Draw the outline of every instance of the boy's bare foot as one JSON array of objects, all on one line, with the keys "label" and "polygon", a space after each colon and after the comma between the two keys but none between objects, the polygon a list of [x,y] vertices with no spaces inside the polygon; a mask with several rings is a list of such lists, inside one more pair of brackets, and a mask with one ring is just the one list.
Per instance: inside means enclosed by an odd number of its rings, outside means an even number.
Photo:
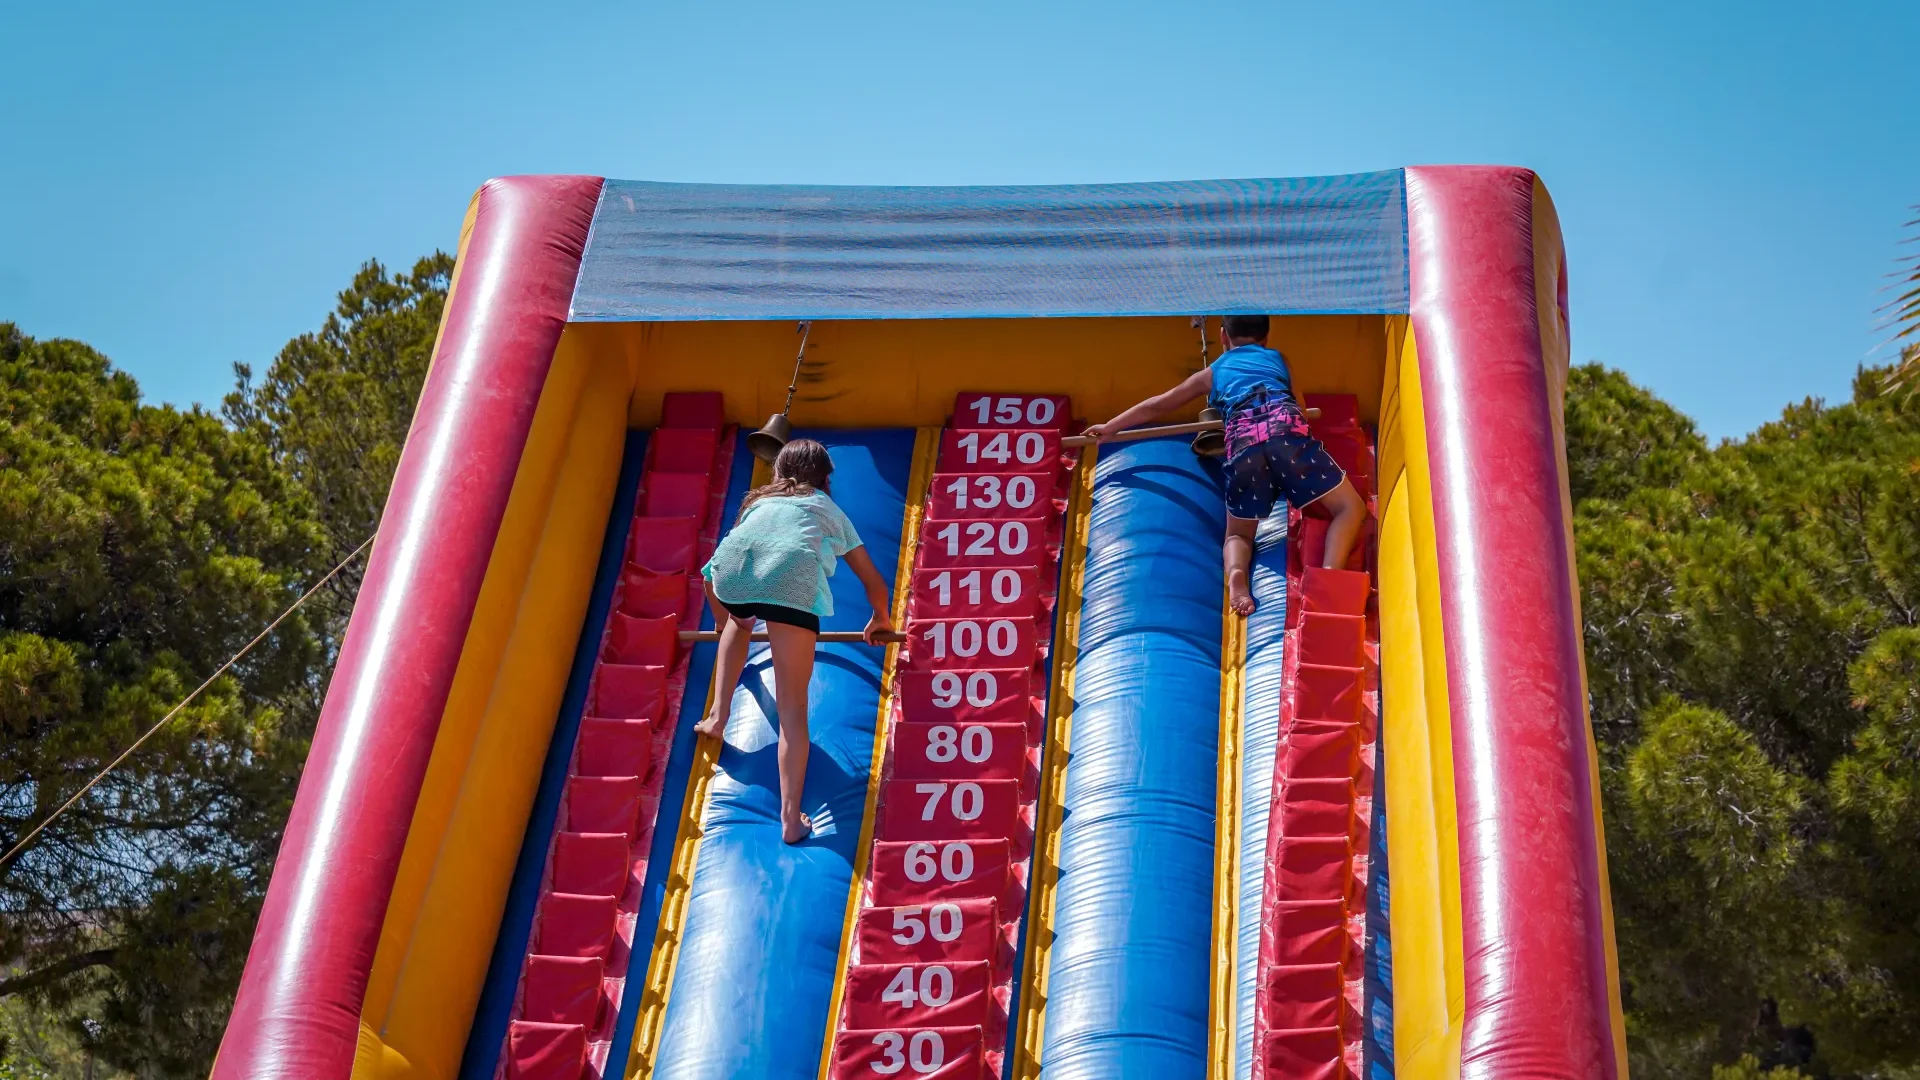
[{"label": "boy's bare foot", "polygon": [[721,714],[716,711],[708,714],[695,725],[694,729],[697,735],[711,737],[717,739],[722,739],[729,719],[726,715]]},{"label": "boy's bare foot", "polygon": [[1228,584],[1230,606],[1235,613],[1243,617],[1250,616],[1256,608],[1256,603],[1250,592],[1246,572],[1236,571],[1230,576]]},{"label": "boy's bare foot", "polygon": [[795,845],[807,839],[812,835],[813,824],[809,816],[803,813],[798,815],[798,821],[790,821],[783,819],[783,841],[790,845]]}]

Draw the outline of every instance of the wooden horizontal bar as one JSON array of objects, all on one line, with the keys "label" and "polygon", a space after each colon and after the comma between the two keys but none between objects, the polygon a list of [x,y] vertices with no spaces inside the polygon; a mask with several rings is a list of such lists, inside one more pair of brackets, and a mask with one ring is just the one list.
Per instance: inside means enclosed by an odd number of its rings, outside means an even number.
[{"label": "wooden horizontal bar", "polygon": [[[1118,442],[1218,430],[1225,426],[1218,420],[1133,428],[1108,435],[1102,442]],[[1085,435],[1073,435],[1061,438],[1061,445],[1070,449],[1092,445],[1097,441]],[[1309,419],[1317,419],[1322,414],[1319,408],[1305,408],[1302,413]]]},{"label": "wooden horizontal bar", "polygon": [[[853,643],[864,643],[863,633],[856,631],[822,631],[817,636],[820,642]],[[682,643],[711,643],[719,641],[719,631],[680,631],[678,637]],[[886,631],[877,635],[880,643],[904,643],[907,639],[904,633],[897,631]],[[750,636],[750,640],[763,642],[770,640],[766,631],[756,631]]]}]

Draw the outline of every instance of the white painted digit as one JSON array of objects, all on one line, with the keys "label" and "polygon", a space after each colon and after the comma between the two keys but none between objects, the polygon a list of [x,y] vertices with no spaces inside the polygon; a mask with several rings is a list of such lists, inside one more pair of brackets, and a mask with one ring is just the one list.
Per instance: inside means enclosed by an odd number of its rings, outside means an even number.
[{"label": "white painted digit", "polygon": [[981,601],[981,573],[978,569],[962,577],[960,584],[962,588],[968,590],[968,603],[972,605],[979,605]]},{"label": "white painted digit", "polygon": [[894,926],[893,941],[904,946],[910,946],[919,942],[927,935],[928,925],[921,918],[921,907],[895,908],[893,922]]},{"label": "white painted digit", "polygon": [[[987,646],[990,653],[1001,657],[1010,656],[1015,650],[1017,642],[1017,633],[1014,623],[1008,620],[996,620],[989,625]],[[969,653],[963,655],[973,655]]]},{"label": "white painted digit", "polygon": [[948,606],[952,604],[951,591],[952,580],[950,571],[941,571],[930,583],[932,588],[938,592],[939,596],[938,604],[942,606]]},{"label": "white painted digit", "polygon": [[958,441],[957,445],[966,451],[966,460],[968,464],[976,464],[979,459],[979,436],[977,431],[964,436]]},{"label": "white painted digit", "polygon": [[[970,845],[964,842],[946,844],[941,850],[939,872],[947,882],[961,882],[971,877],[974,869],[974,857]],[[930,850],[932,845],[926,845]]]},{"label": "white painted digit", "polygon": [[946,491],[955,496],[955,505],[957,509],[964,509],[968,508],[967,477],[959,477],[946,487]]},{"label": "white painted digit", "polygon": [[935,706],[944,709],[950,709],[956,706],[961,699],[962,693],[961,677],[958,673],[947,671],[936,673],[931,682],[931,687]]},{"label": "white painted digit", "polygon": [[906,1009],[912,1009],[917,1003],[920,996],[916,994],[912,968],[908,967],[901,967],[880,997],[883,1002],[894,1004]]},{"label": "white painted digit", "polygon": [[998,698],[997,677],[991,672],[975,672],[968,676],[966,682],[966,698],[969,704],[978,707],[985,707],[993,704]]},{"label": "white painted digit", "polygon": [[909,846],[904,859],[905,872],[910,880],[917,883],[924,883],[932,880],[937,872],[944,873],[945,853],[941,854],[940,862],[937,866],[934,857],[935,845],[931,843],[916,843]]},{"label": "white painted digit", "polygon": [[[992,598],[996,603],[1011,604],[1021,599],[1022,587],[1020,575],[1015,570],[1007,569],[995,572],[992,582]],[[977,586],[972,603],[979,604]]]},{"label": "white painted digit", "polygon": [[938,763],[952,762],[961,752],[959,745],[959,731],[951,725],[935,725],[930,729],[925,754],[928,760]]},{"label": "white painted digit", "polygon": [[972,539],[964,554],[971,556],[978,555],[993,555],[994,528],[990,522],[976,522],[967,525],[967,533]]},{"label": "white painted digit", "polygon": [[982,642],[982,631],[978,621],[964,620],[953,624],[952,645],[955,654],[964,658],[972,657],[978,653]]},{"label": "white painted digit", "polygon": [[907,1042],[899,1032],[887,1031],[878,1033],[871,1040],[872,1044],[881,1048],[884,1059],[872,1065],[872,1071],[882,1075],[889,1075],[897,1073],[907,1064],[907,1057],[902,1051]]},{"label": "white painted digit", "polygon": [[1034,426],[1044,426],[1052,421],[1056,413],[1056,404],[1049,398],[1038,398],[1030,401],[1027,407],[1027,422]]},{"label": "white painted digit", "polygon": [[[1020,435],[1016,448],[1016,456],[1023,464],[1038,464],[1045,456],[1045,439],[1040,433],[1028,432]],[[1001,463],[1006,460],[1001,458]]]},{"label": "white painted digit", "polygon": [[[1010,438],[1008,432],[1000,432],[993,436],[979,452],[979,456],[986,458],[1000,464],[1006,464],[1011,457],[1010,448]],[[969,463],[975,462],[977,458],[969,457]],[[1037,456],[1032,460],[1039,460]]]},{"label": "white painted digit", "polygon": [[919,1031],[914,1034],[910,1043],[909,1052],[910,1063],[915,1072],[922,1075],[932,1074],[944,1064],[944,1039],[938,1031]]},{"label": "white painted digit", "polygon": [[921,814],[921,821],[933,821],[934,817],[941,799],[946,793],[948,785],[940,782],[927,782],[916,784],[915,794],[928,796]]},{"label": "white painted digit", "polygon": [[990,397],[982,394],[970,407],[976,411],[978,422],[983,424],[988,422],[990,418],[990,409],[992,402]]},{"label": "white painted digit", "polygon": [[[984,807],[984,797],[982,789],[978,783],[964,782],[955,785],[950,802],[950,808],[955,817],[962,821],[973,821],[979,817]],[[923,820],[932,820],[930,814],[923,814]]]},{"label": "white painted digit", "polygon": [[951,970],[944,965],[931,965],[921,970],[919,985],[919,994],[920,1002],[930,1007],[941,1007],[952,1001],[954,980]]},{"label": "white painted digit", "polygon": [[945,943],[954,941],[961,935],[963,923],[962,912],[956,903],[940,903],[933,906],[927,918],[927,928],[934,940]]},{"label": "white painted digit", "polygon": [[1008,504],[1015,509],[1023,509],[1032,505],[1036,496],[1036,486],[1032,477],[1024,475],[1015,475],[1009,479],[1006,488],[1006,496]]},{"label": "white painted digit", "polygon": [[1000,550],[1002,554],[1015,555],[1023,553],[1027,548],[1029,537],[1026,524],[1021,521],[1010,521],[1003,523],[999,531]]},{"label": "white painted digit", "polygon": [[947,546],[947,556],[952,557],[959,555],[959,523],[951,523],[936,534],[936,539],[945,541]]},{"label": "white painted digit", "polygon": [[971,763],[981,763],[987,760],[991,754],[993,743],[991,730],[983,726],[969,725],[960,738],[958,754]]},{"label": "white painted digit", "polygon": [[990,509],[999,505],[1001,497],[1001,483],[1000,478],[993,476],[979,476],[975,485],[976,490],[975,501],[978,506],[984,509]]},{"label": "white painted digit", "polygon": [[1003,424],[1016,424],[1020,422],[1022,413],[1020,399],[1016,397],[1001,397],[995,404],[994,417],[997,422]]},{"label": "white painted digit", "polygon": [[923,634],[923,638],[933,643],[933,654],[935,659],[943,659],[946,655],[946,624],[941,622],[934,622]]}]

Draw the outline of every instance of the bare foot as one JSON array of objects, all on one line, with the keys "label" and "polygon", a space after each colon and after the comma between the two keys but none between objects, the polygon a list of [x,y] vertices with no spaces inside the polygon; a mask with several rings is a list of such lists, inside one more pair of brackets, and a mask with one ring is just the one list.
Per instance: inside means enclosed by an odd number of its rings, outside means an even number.
[{"label": "bare foot", "polygon": [[790,845],[798,844],[812,836],[813,824],[809,816],[803,813],[798,816],[798,822],[791,822],[783,820],[783,841]]},{"label": "bare foot", "polygon": [[1256,603],[1250,592],[1246,572],[1237,571],[1229,578],[1229,601],[1233,611],[1243,617],[1251,615],[1256,607]]},{"label": "bare foot", "polygon": [[727,716],[716,711],[708,714],[695,725],[694,729],[697,735],[711,737],[715,739],[722,739],[729,719]]}]

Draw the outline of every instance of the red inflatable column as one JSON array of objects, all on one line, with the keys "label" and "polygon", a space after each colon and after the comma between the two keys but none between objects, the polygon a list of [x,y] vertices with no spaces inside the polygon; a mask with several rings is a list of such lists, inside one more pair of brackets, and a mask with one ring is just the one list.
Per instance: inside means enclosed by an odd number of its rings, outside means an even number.
[{"label": "red inflatable column", "polygon": [[330,686],[213,1075],[216,1080],[342,1080],[351,1073],[366,982],[417,797],[517,468],[563,326],[602,181],[598,177],[527,177],[490,181],[480,191],[456,288]]},{"label": "red inflatable column", "polygon": [[1448,673],[1458,818],[1466,997],[1461,1052],[1462,1077],[1587,1080],[1617,1076],[1610,1022],[1599,862],[1594,829],[1578,627],[1560,485],[1561,458],[1541,343],[1533,253],[1534,174],[1526,170],[1490,167],[1408,168],[1411,317],[1418,350],[1432,472],[1440,594]]}]

